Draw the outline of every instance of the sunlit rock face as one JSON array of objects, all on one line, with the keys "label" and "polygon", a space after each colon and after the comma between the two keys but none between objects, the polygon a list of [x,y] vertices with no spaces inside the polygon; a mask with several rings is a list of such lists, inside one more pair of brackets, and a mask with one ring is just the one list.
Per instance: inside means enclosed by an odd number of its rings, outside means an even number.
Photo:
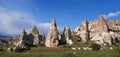
[{"label": "sunlit rock face", "polygon": [[63,32],[63,37],[61,39],[61,43],[63,43],[71,45],[73,44],[73,41],[71,31],[67,25],[66,25]]},{"label": "sunlit rock face", "polygon": [[[116,30],[114,26],[112,25],[115,24],[119,24],[117,20],[116,23],[113,21],[105,21],[103,16],[101,14],[98,19],[94,21],[89,24],[90,38],[93,38],[91,40],[96,42],[97,43],[105,45],[109,44],[110,45],[111,45],[117,42],[118,40],[119,42],[119,36],[120,34],[112,31],[112,30]],[[110,26],[110,24],[111,24],[111,25]],[[119,28],[118,27],[118,29],[119,29]]]},{"label": "sunlit rock face", "polygon": [[108,28],[109,30],[108,26],[105,21],[103,16],[101,14],[98,19],[94,21],[89,23],[89,27],[88,28],[90,32],[89,35],[90,33],[90,38],[92,38],[95,34],[104,32],[108,32]]},{"label": "sunlit rock face", "polygon": [[57,28],[56,20],[54,19],[53,18],[52,23],[50,27],[49,31],[46,38],[45,45],[47,47],[57,47],[59,43],[59,34]]},{"label": "sunlit rock face", "polygon": [[120,20],[107,20],[106,22],[110,30],[120,30]]},{"label": "sunlit rock face", "polygon": [[81,42],[86,42],[89,36],[88,28],[88,24],[87,20],[84,20],[81,25],[76,28],[74,32],[75,32],[75,34],[80,36],[81,40]]},{"label": "sunlit rock face", "polygon": [[34,25],[34,27],[32,29],[31,34],[33,37],[33,43],[34,45],[38,45],[40,41],[39,38],[39,33],[38,29],[36,25]]},{"label": "sunlit rock face", "polygon": [[99,44],[103,45],[107,45],[107,44],[111,45],[112,43],[112,39],[110,34],[106,32],[102,32],[104,33],[99,33],[95,34],[91,40],[92,41],[93,41]]},{"label": "sunlit rock face", "polygon": [[109,30],[107,23],[106,25],[106,21],[105,21],[103,16],[101,14],[98,19],[94,21],[89,23],[89,27],[88,28],[90,32],[89,35],[90,33],[90,38],[93,38],[90,40],[97,42],[95,43],[106,45],[106,43],[110,45],[112,44],[111,37],[109,33],[109,32],[108,28]]},{"label": "sunlit rock face", "polygon": [[112,44],[117,42],[118,40],[119,42],[119,36],[120,38],[119,34],[120,36],[119,32],[120,34],[119,29],[119,25],[120,27],[119,20],[113,20],[115,21],[111,20],[106,20],[108,21],[104,20],[104,18],[101,14],[98,19],[93,21],[94,22],[89,22],[89,24],[86,20],[82,22],[82,24],[75,29],[74,32],[75,34],[80,36],[82,42],[86,42],[86,41],[88,38],[92,40],[90,41],[93,41],[99,44],[107,45],[106,44],[106,43],[110,45],[112,45]]},{"label": "sunlit rock face", "polygon": [[95,34],[91,40],[92,41],[93,41],[99,44],[104,45],[111,45],[117,43],[119,40],[118,36],[119,37],[120,37],[118,33],[112,32],[106,33],[108,32],[101,32],[103,33],[99,33]]}]

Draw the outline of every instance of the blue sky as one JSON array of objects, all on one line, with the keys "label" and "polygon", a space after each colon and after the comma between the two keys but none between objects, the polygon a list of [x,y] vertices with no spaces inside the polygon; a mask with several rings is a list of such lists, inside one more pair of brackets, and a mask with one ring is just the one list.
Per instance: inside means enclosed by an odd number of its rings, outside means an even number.
[{"label": "blue sky", "polygon": [[[41,33],[47,32],[51,22],[52,18],[55,18],[57,22],[58,28],[59,30],[63,30],[64,26],[67,25],[73,30],[78,26],[80,25],[83,20],[87,19],[89,21],[94,21],[92,20],[97,19],[100,14],[104,15],[105,19],[119,19],[120,17],[120,0],[0,0],[0,13],[1,11],[0,16],[1,25],[0,32],[6,31],[5,32],[5,33],[16,34],[18,34],[19,31],[23,29],[27,29],[29,32],[31,29],[31,28],[34,24],[37,25]],[[16,30],[16,32],[12,31],[15,30]],[[8,27],[5,27],[6,26]],[[8,28],[10,29],[7,29]]]}]

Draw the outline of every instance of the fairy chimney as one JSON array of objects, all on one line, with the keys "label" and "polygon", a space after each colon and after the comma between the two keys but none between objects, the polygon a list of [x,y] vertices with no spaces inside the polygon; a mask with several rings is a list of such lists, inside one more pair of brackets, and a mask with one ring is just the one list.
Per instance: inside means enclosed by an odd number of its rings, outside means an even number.
[{"label": "fairy chimney", "polygon": [[73,41],[71,32],[70,28],[66,25],[63,32],[63,36],[61,40],[62,43],[69,44],[69,45],[73,44]]},{"label": "fairy chimney", "polygon": [[36,25],[35,24],[31,32],[31,33],[34,39],[33,38],[33,43],[34,45],[38,45],[39,43],[39,33],[38,29]]},{"label": "fairy chimney", "polygon": [[47,35],[45,43],[46,47],[57,47],[59,43],[59,34],[57,28],[56,20],[54,19],[53,18],[52,23],[50,27],[49,31]]}]

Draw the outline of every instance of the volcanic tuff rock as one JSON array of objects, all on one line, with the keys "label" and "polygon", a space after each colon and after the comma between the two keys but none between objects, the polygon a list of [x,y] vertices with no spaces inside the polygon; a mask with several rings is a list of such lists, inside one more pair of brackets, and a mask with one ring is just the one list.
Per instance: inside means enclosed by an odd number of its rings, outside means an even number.
[{"label": "volcanic tuff rock", "polygon": [[80,26],[77,26],[79,27],[75,29],[75,33],[80,36],[82,42],[86,42],[89,36],[88,31],[88,24],[87,20],[84,20]]},{"label": "volcanic tuff rock", "polygon": [[32,35],[34,39],[33,38],[33,43],[34,45],[38,45],[40,41],[39,40],[39,33],[38,29],[36,25],[34,25],[33,30],[32,28],[31,35]]},{"label": "volcanic tuff rock", "polygon": [[95,41],[97,43],[106,45],[107,42],[109,45],[110,45],[117,42],[118,41],[120,41],[119,36],[120,38],[119,34],[120,36],[120,20],[106,20],[108,21],[104,20],[104,18],[101,14],[98,19],[92,22],[87,23],[89,22],[86,21],[82,22],[83,23],[74,30],[75,35],[80,35],[82,41],[86,41],[87,38],[90,38],[92,40],[90,41]]},{"label": "volcanic tuff rock", "polygon": [[120,30],[120,20],[107,20],[106,22],[110,30]]},{"label": "volcanic tuff rock", "polygon": [[57,26],[55,18],[54,20],[53,18],[52,23],[50,27],[49,31],[47,35],[45,43],[46,47],[57,47],[59,43],[59,33],[57,29]]},{"label": "volcanic tuff rock", "polygon": [[66,25],[63,32],[63,37],[61,38],[61,42],[64,43],[69,44],[69,45],[73,44],[73,41],[71,31],[67,25]]},{"label": "volcanic tuff rock", "polygon": [[[120,41],[120,20],[104,20],[104,18],[101,14],[98,19],[92,22],[89,22],[86,20],[83,21],[80,26],[77,27],[73,32],[72,34],[71,31],[68,26],[65,26],[63,34],[59,33],[57,29],[57,25],[55,19],[52,20],[52,24],[51,25],[48,33],[47,36],[45,34],[41,35],[39,35],[39,33],[38,29],[36,25],[33,28],[31,32],[30,30],[30,34],[27,35],[27,34],[24,29],[20,35],[20,38],[19,36],[15,37],[15,40],[14,37],[10,39],[4,40],[6,41],[10,44],[12,45],[12,44],[19,47],[25,47],[26,42],[27,43],[36,45],[43,44],[44,46],[44,43],[46,47],[56,47],[60,44],[62,43],[66,43],[70,45],[73,43],[72,35],[73,37],[75,33],[76,39],[77,37],[82,41],[80,42],[85,42],[89,39],[91,41],[93,41],[97,43],[102,45],[106,45],[106,43],[110,45],[111,45],[119,41]],[[2,43],[3,45],[3,41],[1,39],[0,43]]]},{"label": "volcanic tuff rock", "polygon": [[90,40],[97,42],[95,43],[106,45],[107,42],[110,46],[112,44],[111,37],[111,35],[109,33],[109,28],[107,24],[106,25],[106,21],[105,21],[103,16],[101,14],[98,19],[94,21],[89,23],[90,39],[91,37],[92,39]]},{"label": "volcanic tuff rock", "polygon": [[15,46],[20,47],[25,47],[25,42],[29,41],[28,40],[27,37],[27,33],[25,31],[25,29],[24,29],[21,34],[19,38],[19,41],[16,43],[14,43]]},{"label": "volcanic tuff rock", "polygon": [[98,19],[94,21],[89,23],[89,25],[90,37],[91,38],[96,34],[99,32],[100,33],[104,32],[108,32],[108,26],[105,21],[103,16],[101,14]]}]

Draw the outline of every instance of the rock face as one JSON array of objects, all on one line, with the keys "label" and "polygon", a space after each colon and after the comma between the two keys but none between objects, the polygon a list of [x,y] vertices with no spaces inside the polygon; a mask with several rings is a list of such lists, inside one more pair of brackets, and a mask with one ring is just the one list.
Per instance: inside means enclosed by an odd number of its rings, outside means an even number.
[{"label": "rock face", "polygon": [[116,41],[120,41],[119,36],[120,38],[119,34],[120,36],[120,20],[109,20],[105,21],[103,16],[101,14],[98,19],[93,21],[94,22],[89,22],[89,23],[85,20],[86,21],[82,22],[82,24],[75,29],[74,32],[76,35],[80,35],[81,41],[85,41],[84,42],[88,39],[86,38],[90,38],[92,40],[90,41],[95,41],[96,43],[106,45],[106,43],[110,45],[113,45],[111,44],[118,42]]},{"label": "rock face", "polygon": [[107,20],[106,22],[110,30],[120,30],[120,20]]},{"label": "rock face", "polygon": [[[99,33],[95,34],[95,36],[90,40],[94,41],[99,44],[103,45],[107,45],[107,44],[111,45],[114,44],[119,41],[119,38],[116,37],[118,37],[117,33],[112,32],[106,33],[108,32],[102,32],[104,33]],[[119,35],[119,37],[120,37],[120,36]]]},{"label": "rock face", "polygon": [[59,34],[57,28],[56,20],[54,19],[53,18],[52,23],[50,27],[49,31],[46,38],[45,45],[47,47],[57,47],[59,43]]},{"label": "rock face", "polygon": [[110,45],[112,44],[111,37],[109,33],[109,32],[108,28],[109,30],[107,23],[106,25],[106,21],[105,21],[103,16],[101,14],[98,19],[94,21],[89,24],[90,38],[93,38],[90,40],[97,42],[95,43],[106,45],[106,43]]},{"label": "rock face", "polygon": [[112,44],[112,40],[110,39],[112,39],[110,34],[105,32],[101,33],[94,34],[96,35],[90,40],[94,41],[99,44],[103,45],[107,45],[107,44],[111,45]]},{"label": "rock face", "polygon": [[[111,22],[113,21],[105,21],[103,16],[101,14],[100,16],[97,21],[96,19],[95,21],[90,23],[89,26],[90,36],[92,39],[91,40],[96,42],[97,43],[105,45],[109,44],[110,45],[111,45],[117,42],[116,39],[117,41],[119,36],[118,35],[120,34],[110,31],[112,30],[116,30],[113,28],[116,28],[112,25],[115,24],[117,24],[115,23],[120,24],[116,22],[116,23]],[[111,24],[111,25],[110,26],[110,24]]]},{"label": "rock face", "polygon": [[23,40],[26,41],[27,39],[27,34],[25,30],[26,29],[24,29],[21,34],[19,40]]},{"label": "rock face", "polygon": [[31,33],[34,39],[33,38],[33,43],[34,45],[38,45],[40,41],[39,40],[39,33],[38,29],[36,25],[35,24],[31,32]]},{"label": "rock face", "polygon": [[88,28],[88,24],[87,20],[84,20],[80,26],[75,30],[75,33],[80,36],[82,42],[86,42],[89,36]]},{"label": "rock face", "polygon": [[25,32],[25,28],[20,35],[19,41],[17,43],[13,44],[18,47],[25,47],[25,43],[28,41],[27,37],[27,33]]},{"label": "rock face", "polygon": [[94,21],[89,23],[89,25],[90,37],[91,38],[96,34],[99,32],[100,33],[104,32],[108,32],[108,27],[105,21],[103,16],[101,14],[98,19]]},{"label": "rock face", "polygon": [[73,41],[71,31],[67,25],[66,25],[63,32],[63,37],[61,38],[61,42],[67,44],[71,45],[72,43],[73,45]]}]

